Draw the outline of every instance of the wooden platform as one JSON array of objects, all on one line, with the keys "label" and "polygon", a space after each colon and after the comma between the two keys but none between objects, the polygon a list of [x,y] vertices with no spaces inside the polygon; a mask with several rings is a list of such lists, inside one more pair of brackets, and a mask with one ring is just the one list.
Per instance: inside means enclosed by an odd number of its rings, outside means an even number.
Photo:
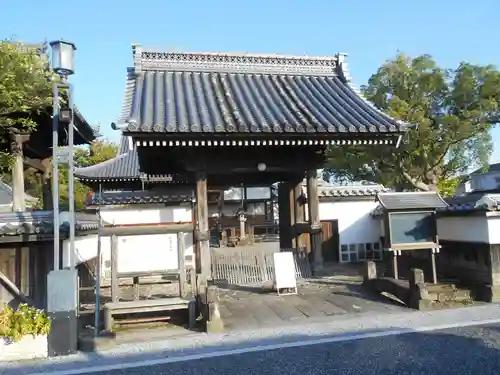
[{"label": "wooden platform", "polygon": [[105,328],[106,330],[112,332],[114,323],[113,316],[119,314],[147,313],[187,309],[189,317],[189,328],[194,329],[196,322],[196,307],[194,298],[188,298],[175,297],[169,298],[144,300],[140,300],[116,302],[112,302],[104,304]]}]

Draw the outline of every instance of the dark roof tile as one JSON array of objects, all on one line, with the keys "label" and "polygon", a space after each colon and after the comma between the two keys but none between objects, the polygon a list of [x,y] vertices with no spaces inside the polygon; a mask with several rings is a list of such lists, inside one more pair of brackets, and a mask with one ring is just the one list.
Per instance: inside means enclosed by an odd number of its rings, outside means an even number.
[{"label": "dark roof tile", "polygon": [[448,205],[437,192],[386,192],[377,194],[377,199],[384,209],[392,210],[417,209],[435,209],[446,208]]},{"label": "dark roof tile", "polygon": [[186,188],[184,189],[171,189],[164,191],[156,191],[152,190],[148,191],[112,191],[104,192],[100,195],[95,193],[91,198],[91,199],[86,206],[108,205],[120,205],[143,204],[155,204],[170,203],[191,202],[194,198],[194,190]]},{"label": "dark roof tile", "polygon": [[133,132],[224,133],[319,133],[327,134],[348,133],[400,133],[406,129],[407,125],[388,116],[363,99],[350,83],[350,78],[345,68],[344,54],[328,57],[298,57],[225,54],[143,52],[140,47],[135,47],[135,69],[129,72],[121,123],[127,124],[125,131]]}]

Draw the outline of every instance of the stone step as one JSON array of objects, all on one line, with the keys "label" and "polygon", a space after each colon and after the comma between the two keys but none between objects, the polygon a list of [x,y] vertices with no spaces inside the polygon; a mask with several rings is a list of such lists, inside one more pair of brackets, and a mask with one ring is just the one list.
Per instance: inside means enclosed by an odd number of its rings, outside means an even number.
[{"label": "stone step", "polygon": [[471,300],[471,291],[467,289],[447,288],[429,288],[429,299],[441,302],[450,301],[464,301]]}]

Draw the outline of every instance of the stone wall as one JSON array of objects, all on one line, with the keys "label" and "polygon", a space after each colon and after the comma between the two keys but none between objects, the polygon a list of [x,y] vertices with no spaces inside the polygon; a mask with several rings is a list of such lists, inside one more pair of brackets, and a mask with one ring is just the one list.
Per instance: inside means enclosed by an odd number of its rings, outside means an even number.
[{"label": "stone wall", "polygon": [[452,278],[471,286],[475,287],[477,298],[488,301],[500,301],[500,244],[493,244],[474,242],[442,241],[440,243],[442,247],[440,253],[437,258],[437,264],[438,274],[442,277]]},{"label": "stone wall", "polygon": [[492,280],[491,277],[490,252],[490,247],[500,245],[491,245],[486,243],[446,241],[439,241],[442,247],[437,257],[437,264],[438,274],[442,277],[457,279],[465,283],[469,283],[490,284]]}]

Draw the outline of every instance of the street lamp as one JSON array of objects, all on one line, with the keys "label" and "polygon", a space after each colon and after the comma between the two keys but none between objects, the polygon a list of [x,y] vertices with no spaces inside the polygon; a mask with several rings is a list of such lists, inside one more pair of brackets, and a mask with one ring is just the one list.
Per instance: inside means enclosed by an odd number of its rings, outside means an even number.
[{"label": "street lamp", "polygon": [[68,76],[74,74],[74,51],[76,50],[76,46],[72,43],[59,40],[50,42],[50,44],[52,51],[52,67],[53,71],[60,75],[64,76]]},{"label": "street lamp", "polygon": [[267,167],[265,163],[262,162],[258,164],[257,167],[258,171],[263,172],[267,169]]},{"label": "street lamp", "polygon": [[[52,53],[51,59],[53,71],[60,76],[60,81],[54,81],[53,86],[53,165],[53,191],[54,237],[54,269],[58,270],[60,266],[60,241],[59,230],[60,224],[59,213],[59,180],[58,169],[59,157],[58,153],[59,141],[58,136],[59,124],[63,123],[68,125],[68,155],[69,221],[70,232],[69,241],[69,267],[71,270],[74,266],[74,244],[75,234],[74,195],[74,166],[73,162],[74,156],[73,100],[73,90],[71,85],[67,80],[68,76],[74,74],[74,52],[76,48],[74,44],[66,41],[59,40],[50,42]],[[60,89],[65,89],[68,94],[68,99],[67,106],[62,106],[59,93]]]},{"label": "street lamp", "polygon": [[[74,58],[75,44],[58,40],[50,43],[52,54],[52,69],[60,78],[53,81],[52,88],[53,92],[52,145],[53,149],[52,160],[53,219],[54,251],[54,266],[47,279],[47,310],[52,322],[52,326],[48,340],[49,356],[75,353],[77,349],[77,292],[78,285],[74,259],[75,249],[74,174],[74,142],[73,89],[67,78],[74,73]],[[68,166],[69,210],[69,240],[68,269],[60,269],[60,222],[59,193],[59,174],[58,170],[59,158],[59,124],[67,125],[68,133]],[[60,90],[64,90],[67,101],[60,101]]]}]

